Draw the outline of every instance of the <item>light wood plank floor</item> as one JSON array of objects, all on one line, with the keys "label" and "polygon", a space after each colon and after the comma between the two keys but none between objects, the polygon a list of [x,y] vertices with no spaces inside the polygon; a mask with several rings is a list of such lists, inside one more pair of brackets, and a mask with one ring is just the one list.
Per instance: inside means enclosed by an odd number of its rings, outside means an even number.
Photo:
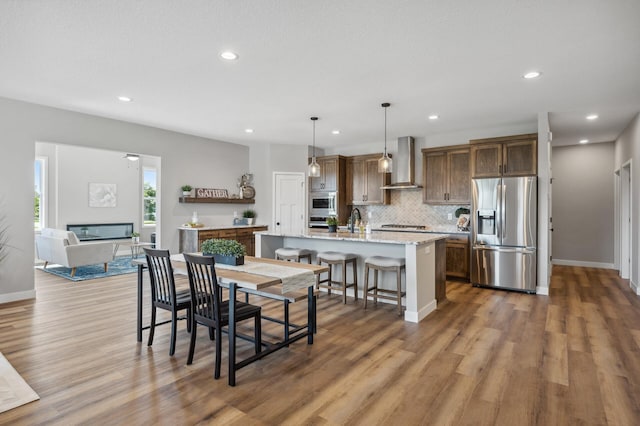
[{"label": "light wood plank floor", "polygon": [[[640,424],[640,299],[629,290],[628,283],[611,270],[555,266],[549,297],[475,288],[467,284],[448,282],[447,301],[419,325],[399,321],[392,304],[362,311],[362,302],[342,305],[340,295],[321,295],[318,303],[319,327],[315,345],[299,342],[239,371],[235,388],[227,386],[225,355],[221,380],[213,380],[213,345],[204,329],[199,331],[194,364],[186,367],[189,337],[181,321],[175,357],[168,357],[169,326],[158,327],[153,347],[135,342],[135,274],[75,283],[36,270],[37,300],[0,305],[0,350],[42,399],[0,415],[0,424],[206,424],[273,425],[278,424],[491,425]],[[305,316],[303,304],[293,305],[294,320]],[[251,352],[251,344],[240,342],[240,357]],[[282,305],[268,302],[263,309],[275,313]],[[279,333],[281,329],[265,324],[267,334]]]}]

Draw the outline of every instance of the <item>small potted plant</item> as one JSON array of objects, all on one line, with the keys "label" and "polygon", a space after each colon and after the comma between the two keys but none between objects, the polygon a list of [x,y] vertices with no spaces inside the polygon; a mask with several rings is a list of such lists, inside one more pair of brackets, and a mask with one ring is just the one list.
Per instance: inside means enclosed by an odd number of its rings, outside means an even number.
[{"label": "small potted plant", "polygon": [[246,219],[247,225],[252,225],[254,222],[254,218],[256,217],[256,213],[254,210],[248,209],[246,210],[244,210],[242,214],[244,219]]},{"label": "small potted plant", "polygon": [[132,243],[137,244],[139,243],[140,234],[137,232],[134,231],[131,233]]},{"label": "small potted plant", "polygon": [[235,240],[223,239],[206,239],[201,245],[201,250],[203,255],[212,255],[217,263],[233,265],[240,265],[244,264],[244,257],[246,253],[245,246]]},{"label": "small potted plant", "polygon": [[328,226],[328,232],[333,233],[337,232],[338,220],[336,216],[331,216],[327,217],[326,222]]},{"label": "small potted plant", "polygon": [[192,187],[193,186],[187,185],[183,185],[181,188],[183,196],[185,197],[189,197],[191,195]]}]

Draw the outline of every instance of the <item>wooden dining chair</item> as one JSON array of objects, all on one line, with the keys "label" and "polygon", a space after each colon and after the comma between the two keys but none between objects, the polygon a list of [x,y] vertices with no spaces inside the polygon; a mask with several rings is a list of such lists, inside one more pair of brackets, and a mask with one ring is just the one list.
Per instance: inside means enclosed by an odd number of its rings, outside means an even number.
[{"label": "wooden dining chair", "polygon": [[153,342],[156,323],[156,312],[157,308],[164,309],[171,312],[171,338],[169,355],[173,356],[175,352],[177,328],[177,321],[185,317],[178,318],[178,312],[182,310],[187,310],[187,330],[190,331],[191,327],[191,304],[190,291],[186,289],[181,291],[176,291],[175,281],[172,266],[170,260],[170,254],[168,250],[144,248],[150,278],[151,290],[151,315],[150,332],[147,346],[151,346]]},{"label": "wooden dining chair", "polygon": [[[222,341],[221,337],[222,327],[229,325],[229,300],[222,301],[222,289],[218,282],[214,265],[216,260],[211,256],[194,255],[183,253],[187,266],[191,296],[192,312],[191,338],[187,365],[192,364],[195,348],[197,324],[201,324],[214,330],[215,350],[216,355],[214,376],[215,380],[220,377],[221,360],[221,347]],[[242,302],[236,300],[235,323],[254,318],[254,336],[255,354],[260,353],[262,344],[261,333],[261,307]]]}]

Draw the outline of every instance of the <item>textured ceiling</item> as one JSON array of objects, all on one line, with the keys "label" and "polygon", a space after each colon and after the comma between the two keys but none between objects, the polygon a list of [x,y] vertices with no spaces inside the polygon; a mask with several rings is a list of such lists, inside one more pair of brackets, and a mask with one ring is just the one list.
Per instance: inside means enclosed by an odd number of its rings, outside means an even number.
[{"label": "textured ceiling", "polygon": [[[0,5],[0,96],[33,102],[243,144],[255,142],[309,144],[311,137],[310,115],[318,115],[317,146],[324,147],[382,141],[384,113],[379,103],[388,101],[388,139],[406,135],[426,137],[469,129],[537,122],[537,112],[549,112],[555,144],[575,143],[584,137],[596,142],[613,140],[640,109],[640,0],[438,1],[304,0],[110,0],[1,0]],[[241,55],[234,63],[221,60],[218,53],[229,48]],[[520,75],[536,68],[544,73],[538,80],[524,80]],[[584,116],[595,111],[601,118],[587,123]],[[119,94],[133,97],[131,104],[117,101]],[[437,122],[426,119],[432,112],[441,115]],[[340,129],[341,135],[331,135],[332,129]],[[253,134],[244,133],[245,128],[255,129]]]}]

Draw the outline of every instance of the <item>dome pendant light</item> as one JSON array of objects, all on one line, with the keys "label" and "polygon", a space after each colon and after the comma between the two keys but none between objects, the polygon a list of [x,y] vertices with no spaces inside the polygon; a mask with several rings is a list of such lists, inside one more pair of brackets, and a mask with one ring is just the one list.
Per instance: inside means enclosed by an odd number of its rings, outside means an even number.
[{"label": "dome pendant light", "polygon": [[390,103],[382,103],[381,105],[384,109],[385,113],[384,136],[384,142],[385,140],[384,148],[384,152],[383,156],[378,161],[378,173],[391,173],[393,169],[393,164],[392,160],[387,153],[387,109],[390,105]]},{"label": "dome pendant light", "polygon": [[320,167],[316,160],[315,149],[315,124],[319,117],[311,117],[313,124],[313,154],[311,162],[308,167],[308,175],[311,177],[320,177]]}]

